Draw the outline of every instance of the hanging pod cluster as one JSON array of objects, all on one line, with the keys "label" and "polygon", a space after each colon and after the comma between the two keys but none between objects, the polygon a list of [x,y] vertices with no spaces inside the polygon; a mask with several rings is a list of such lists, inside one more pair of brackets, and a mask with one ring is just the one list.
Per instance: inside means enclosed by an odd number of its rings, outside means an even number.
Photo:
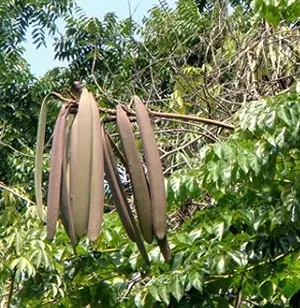
[{"label": "hanging pod cluster", "polygon": [[136,118],[142,143],[148,176],[147,178],[145,174],[140,155],[137,149],[134,135],[129,118],[121,106],[117,106],[117,123],[121,140],[123,146],[129,174],[131,180],[138,220],[142,235],[147,242],[151,243],[154,237],[156,238],[162,253],[168,263],[171,259],[171,255],[166,233],[166,201],[163,172],[158,149],[155,139],[154,132],[148,112],[144,105],[138,97],[135,95],[133,99],[136,112]]},{"label": "hanging pod cluster", "polygon": [[[87,91],[87,89],[83,89],[80,98],[76,114],[74,114],[74,104],[65,104],[62,106],[55,125],[52,144],[50,168],[47,204],[47,234],[49,239],[52,240],[55,233],[58,217],[60,217],[73,246],[77,244],[80,238],[87,234],[91,241],[95,241],[100,231],[103,216],[104,196],[104,186],[103,145],[101,141],[101,130],[98,107],[92,94]],[[43,104],[41,109],[36,156],[35,175],[36,200],[40,215],[43,216],[42,209],[41,187],[42,169],[42,157],[44,144],[44,140],[47,104]]]},{"label": "hanging pod cluster", "polygon": [[[150,263],[143,240],[150,244],[156,238],[165,260],[169,262],[171,258],[166,232],[166,200],[161,162],[151,122],[147,110],[138,97],[134,97],[136,112],[136,118],[141,137],[147,170],[147,177],[144,171],[141,157],[137,149],[134,135],[129,118],[121,106],[117,106],[117,124],[124,151],[127,168],[131,181],[138,220],[137,224],[128,202],[124,189],[120,180],[111,141],[100,122],[98,107],[93,96],[87,89],[83,88],[77,105],[67,103],[62,106],[55,125],[52,144],[48,191],[46,220],[48,237],[51,241],[55,234],[57,221],[60,217],[73,246],[77,245],[78,241],[87,234],[88,238],[92,241],[96,240],[100,231],[103,217],[104,197],[104,175],[105,173],[110,188],[115,206],[128,236],[137,246],[146,263]],[[42,172],[44,140],[46,121],[47,104],[45,100],[42,105],[39,122],[35,167],[35,180],[36,200],[40,217],[44,219],[42,200]]]}]

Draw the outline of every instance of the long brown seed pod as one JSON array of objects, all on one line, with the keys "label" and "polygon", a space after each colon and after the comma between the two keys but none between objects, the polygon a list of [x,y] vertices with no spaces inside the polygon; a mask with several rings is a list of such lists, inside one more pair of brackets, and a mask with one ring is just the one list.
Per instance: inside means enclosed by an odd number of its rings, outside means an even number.
[{"label": "long brown seed pod", "polygon": [[155,236],[160,240],[164,239],[166,232],[166,198],[165,193],[163,172],[159,154],[157,145],[155,139],[154,133],[150,119],[147,110],[144,105],[138,97],[134,96],[134,100],[136,112],[137,121],[140,132],[143,147],[148,174],[151,201],[153,222],[153,228]]},{"label": "long brown seed pod", "polygon": [[74,119],[74,116],[70,114],[67,119],[66,136],[65,135],[66,141],[65,140],[66,148],[64,155],[62,167],[61,192],[60,215],[63,224],[72,244],[74,248],[78,243],[78,239],[75,232],[73,220],[73,211],[71,207],[70,200],[70,144],[71,126]]},{"label": "long brown seed pod", "polygon": [[106,177],[110,187],[112,194],[113,200],[122,223],[125,229],[127,234],[132,241],[136,243],[141,254],[147,264],[151,263],[150,262],[143,241],[133,217],[126,199],[125,193],[121,185],[117,170],[117,166],[113,156],[112,148],[111,150],[110,146],[109,141],[105,134],[103,129],[102,134],[104,149],[104,166]]},{"label": "long brown seed pod", "polygon": [[108,140],[105,134],[103,129],[102,131],[102,137],[104,148],[104,167],[105,173],[109,186],[111,190],[114,203],[119,214],[121,220],[128,235],[131,240],[135,242],[136,238],[134,227],[129,215],[128,209],[124,195],[121,190],[122,188],[118,180],[116,169],[116,163],[113,158],[113,154]]},{"label": "long brown seed pod", "polygon": [[87,89],[83,89],[81,95],[79,102],[78,111],[71,129],[71,139],[70,180],[71,208],[72,207],[74,214],[74,226],[77,237],[80,238],[86,234],[88,225],[89,215],[90,194],[91,176],[92,138],[92,107],[90,101],[90,97]]},{"label": "long brown seed pod", "polygon": [[167,236],[166,236],[161,240],[157,239],[158,244],[160,248],[162,254],[164,258],[167,263],[170,263],[172,259],[172,257],[168,241]]},{"label": "long brown seed pod", "polygon": [[101,134],[101,128],[99,115],[99,111],[97,107],[97,104],[92,94],[90,92],[90,99],[92,107],[92,123],[93,127],[92,152],[91,180],[90,197],[90,207],[88,227],[88,236],[91,241],[95,241],[97,238],[100,231],[103,218],[104,200],[104,174],[103,151],[103,146]]},{"label": "long brown seed pod", "polygon": [[125,154],[133,191],[135,200],[136,208],[138,216],[140,228],[142,232],[144,239],[149,243],[151,243],[153,239],[153,230],[152,221],[151,204],[148,186],[141,161],[140,155],[136,147],[135,138],[131,126],[130,122],[123,108],[119,105],[117,108],[117,123]]},{"label": "long brown seed pod", "polygon": [[49,180],[49,184],[47,204],[47,235],[50,241],[54,236],[56,228],[56,225],[58,218],[61,189],[62,167],[63,158],[65,150],[66,119],[68,111],[66,108],[66,105],[63,105],[58,116],[55,126],[54,130],[52,147]]}]

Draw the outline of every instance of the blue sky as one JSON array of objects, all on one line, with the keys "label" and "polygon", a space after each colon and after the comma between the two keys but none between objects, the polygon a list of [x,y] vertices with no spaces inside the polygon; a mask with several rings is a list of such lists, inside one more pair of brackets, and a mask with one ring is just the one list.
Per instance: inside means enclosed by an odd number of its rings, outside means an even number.
[{"label": "blue sky", "polygon": [[[95,0],[77,0],[78,5],[89,15],[101,18],[108,12],[115,12],[119,18],[122,18],[130,16],[130,11],[135,21],[141,21],[143,16],[155,5],[159,5],[159,0]],[[42,76],[48,70],[56,66],[62,66],[67,64],[54,59],[54,54],[52,46],[53,42],[49,37],[47,40],[47,48],[42,47],[36,50],[29,35],[25,47],[26,51],[24,56],[30,64],[33,72],[37,77]],[[175,0],[167,0],[166,2],[170,5],[174,5]]]}]

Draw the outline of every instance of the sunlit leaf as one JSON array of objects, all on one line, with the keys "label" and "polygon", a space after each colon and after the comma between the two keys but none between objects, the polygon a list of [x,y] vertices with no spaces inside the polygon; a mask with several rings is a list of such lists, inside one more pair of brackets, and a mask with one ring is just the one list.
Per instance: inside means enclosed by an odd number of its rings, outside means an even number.
[{"label": "sunlit leaf", "polygon": [[172,279],[171,290],[172,295],[174,296],[177,301],[178,303],[182,297],[184,293],[184,290],[182,280],[178,275],[174,275],[176,276]]},{"label": "sunlit leaf", "polygon": [[192,286],[200,292],[202,292],[203,288],[203,284],[202,277],[198,272],[195,271],[191,273],[189,277],[190,283],[191,281]]}]

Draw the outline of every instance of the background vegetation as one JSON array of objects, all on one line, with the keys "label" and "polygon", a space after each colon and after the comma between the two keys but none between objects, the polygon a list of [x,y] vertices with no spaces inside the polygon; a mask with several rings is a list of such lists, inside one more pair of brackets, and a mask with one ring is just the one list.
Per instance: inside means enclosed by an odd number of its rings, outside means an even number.
[{"label": "background vegetation", "polygon": [[[266,0],[178,0],[175,8],[170,8],[162,1],[160,7],[154,7],[139,25],[131,18],[120,20],[111,12],[101,20],[85,16],[72,0],[9,0],[0,2],[0,198],[0,307],[286,307],[299,305],[300,275],[300,133],[300,33],[299,28],[300,2],[295,0],[270,1]],[[51,103],[47,140],[51,143],[52,127],[62,99],[70,97],[74,79],[83,82],[96,96],[106,128],[118,142],[114,113],[115,105],[120,102],[130,107],[132,94],[138,94],[153,112],[153,121],[161,153],[168,196],[168,228],[173,258],[170,265],[164,263],[157,247],[147,246],[151,261],[150,268],[145,265],[136,248],[127,238],[107,193],[105,221],[101,235],[94,245],[82,239],[75,256],[64,230],[60,227],[52,244],[46,240],[45,228],[38,218],[34,198],[33,175],[37,119],[42,100],[51,92]],[[33,27],[32,36],[37,47],[45,43],[45,32],[56,38],[55,57],[69,61],[68,68],[55,68],[36,80],[23,56],[25,36],[29,26]],[[56,23],[59,17],[66,22],[65,33],[58,33]],[[47,176],[49,154],[46,148],[44,167]],[[44,190],[46,196],[47,179],[45,175]]]}]

